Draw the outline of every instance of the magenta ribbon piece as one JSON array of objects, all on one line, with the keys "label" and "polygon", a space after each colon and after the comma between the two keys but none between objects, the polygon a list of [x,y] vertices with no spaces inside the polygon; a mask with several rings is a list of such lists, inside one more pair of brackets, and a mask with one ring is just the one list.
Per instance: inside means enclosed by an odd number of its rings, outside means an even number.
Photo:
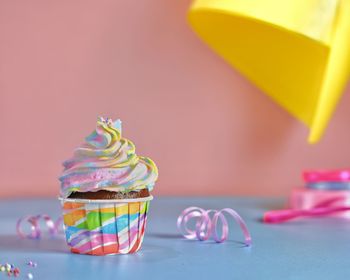
[{"label": "magenta ribbon piece", "polygon": [[[189,207],[184,210],[180,215],[177,220],[177,226],[185,238],[193,240],[193,239],[197,239],[201,241],[207,240],[212,236],[217,243],[221,243],[228,239],[229,232],[229,228],[227,220],[224,214],[227,214],[233,218],[237,222],[241,229],[243,233],[245,240],[244,242],[246,246],[250,246],[252,242],[251,236],[245,222],[237,212],[230,208],[226,208],[219,210],[213,210],[211,209],[207,210],[197,207]],[[187,225],[191,219],[196,219],[195,225],[195,229],[189,229]],[[222,229],[221,235],[219,237],[218,230],[218,224],[219,220],[221,221]]]},{"label": "magenta ribbon piece", "polygon": [[325,216],[339,212],[348,211],[350,210],[350,206],[342,205],[339,206],[338,202],[344,201],[344,197],[338,197],[325,200],[320,203],[316,204],[313,208],[309,209],[289,209],[269,211],[264,214],[263,221],[266,223],[280,223],[288,221],[295,218],[304,217],[316,217]]},{"label": "magenta ribbon piece", "polygon": [[[39,214],[41,215],[31,216],[26,216],[21,218],[17,221],[16,228],[17,233],[21,238],[36,239],[40,239],[42,235],[42,231],[40,225],[40,221],[43,221],[46,227],[48,234],[52,237],[53,237],[63,232],[59,229],[61,229],[63,224],[63,220],[62,217],[58,218],[56,222],[53,221],[50,216],[49,216],[45,214]],[[23,229],[23,224],[26,224],[24,223],[29,223],[30,227],[29,233],[24,230]]]}]

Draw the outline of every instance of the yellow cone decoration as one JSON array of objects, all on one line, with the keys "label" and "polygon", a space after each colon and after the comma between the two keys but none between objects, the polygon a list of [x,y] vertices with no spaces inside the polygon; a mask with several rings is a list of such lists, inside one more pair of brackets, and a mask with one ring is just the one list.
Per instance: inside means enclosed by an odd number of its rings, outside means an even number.
[{"label": "yellow cone decoration", "polygon": [[350,74],[350,0],[194,0],[189,12],[189,19],[190,23],[199,36],[213,49],[291,114],[311,128],[308,142],[315,143],[320,139],[343,92]]}]

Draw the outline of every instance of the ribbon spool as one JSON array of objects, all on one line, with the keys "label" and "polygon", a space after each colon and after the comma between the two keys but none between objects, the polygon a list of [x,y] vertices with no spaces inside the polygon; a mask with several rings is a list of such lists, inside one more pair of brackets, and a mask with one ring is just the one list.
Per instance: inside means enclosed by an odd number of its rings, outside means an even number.
[{"label": "ribbon spool", "polygon": [[302,175],[305,182],[309,183],[330,182],[350,182],[350,170],[348,169],[341,169],[337,170],[320,170],[304,171]]},{"label": "ribbon spool", "polygon": [[350,1],[334,0],[195,0],[189,11],[189,22],[197,34],[216,52],[263,91],[288,112],[311,128],[309,136],[309,143],[315,143],[320,139],[343,92],[350,74]]},{"label": "ribbon spool", "polygon": [[[41,215],[31,216],[26,216],[21,218],[17,221],[16,228],[17,233],[21,238],[36,239],[40,239],[42,236],[42,230],[40,224],[41,220],[45,225],[49,236],[53,237],[63,232],[59,229],[63,227],[63,221],[62,217],[58,218],[56,222],[53,221],[50,216],[49,216],[45,214],[39,214]],[[24,223],[28,223],[30,226],[30,230],[28,234],[23,228]]]},{"label": "ribbon spool", "polygon": [[[212,236],[217,243],[221,243],[227,240],[229,232],[229,226],[224,214],[227,214],[233,218],[237,222],[241,229],[245,238],[244,242],[246,246],[250,246],[252,243],[251,236],[247,227],[244,221],[237,212],[230,208],[224,208],[219,211],[210,209],[208,211],[198,207],[189,207],[184,210],[179,216],[177,220],[177,226],[180,231],[186,239],[191,239],[189,240],[197,239],[201,241],[207,240]],[[195,219],[195,229],[189,229],[187,225],[191,219]],[[221,235],[219,237],[218,230],[218,222],[221,221],[222,227]],[[211,215],[213,215],[211,219]]]},{"label": "ribbon spool", "polygon": [[303,178],[306,184],[306,187],[310,189],[321,190],[326,190],[341,191],[350,190],[350,169],[340,169],[338,170],[312,170],[303,172]]},{"label": "ribbon spool", "polygon": [[281,223],[286,222],[293,219],[303,217],[318,217],[327,216],[335,213],[344,212],[350,211],[350,207],[345,205],[339,207],[339,202],[343,202],[345,197],[333,197],[335,198],[330,198],[322,201],[317,204],[313,207],[309,209],[291,209],[277,210],[269,211],[264,214],[263,221],[266,223]]}]

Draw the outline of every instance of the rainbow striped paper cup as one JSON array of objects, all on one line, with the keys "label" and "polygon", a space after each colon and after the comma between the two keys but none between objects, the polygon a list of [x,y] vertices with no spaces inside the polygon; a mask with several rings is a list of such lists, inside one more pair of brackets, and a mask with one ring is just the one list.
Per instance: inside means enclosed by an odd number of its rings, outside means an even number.
[{"label": "rainbow striped paper cup", "polygon": [[150,196],[145,198],[110,200],[97,200],[79,199],[59,198],[62,204],[65,233],[67,243],[73,253],[95,255],[104,255],[125,254],[137,252],[141,247],[144,236],[150,201],[154,198]]}]

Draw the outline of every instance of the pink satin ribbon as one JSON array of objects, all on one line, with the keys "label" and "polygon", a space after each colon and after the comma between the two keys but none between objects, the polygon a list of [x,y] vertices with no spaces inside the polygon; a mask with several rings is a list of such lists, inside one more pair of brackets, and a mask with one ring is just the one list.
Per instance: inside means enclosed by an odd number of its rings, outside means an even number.
[{"label": "pink satin ribbon", "polygon": [[[228,223],[224,214],[228,214],[237,222],[241,229],[243,233],[245,240],[244,242],[246,246],[250,246],[252,242],[251,236],[245,222],[237,212],[230,208],[226,208],[219,210],[213,210],[211,209],[207,210],[197,207],[189,207],[184,210],[180,215],[177,220],[177,226],[185,238],[193,240],[193,239],[197,239],[201,241],[207,240],[212,236],[214,240],[218,243],[224,242],[228,238],[229,232],[229,228]],[[187,223],[192,219],[196,219],[195,224],[195,229],[189,229]],[[218,227],[219,220],[221,221],[222,229],[220,237],[218,231]]]},{"label": "pink satin ribbon", "polygon": [[266,223],[280,223],[288,221],[295,218],[304,217],[315,217],[326,216],[337,212],[348,211],[350,210],[350,206],[345,206],[347,205],[341,206],[335,204],[345,200],[343,197],[337,197],[335,198],[325,200],[320,203],[316,204],[313,208],[309,209],[294,209],[276,210],[267,212],[264,214],[263,221]]},{"label": "pink satin ribbon", "polygon": [[[17,233],[21,238],[36,239],[40,239],[42,235],[42,230],[40,224],[41,220],[44,224],[48,233],[51,237],[55,236],[63,232],[59,229],[63,227],[63,220],[61,216],[55,223],[51,218],[51,217],[45,214],[39,214],[41,215],[31,216],[26,216],[21,218],[17,221],[16,228]],[[30,226],[29,233],[28,230],[23,230],[23,225],[27,222]]]}]

